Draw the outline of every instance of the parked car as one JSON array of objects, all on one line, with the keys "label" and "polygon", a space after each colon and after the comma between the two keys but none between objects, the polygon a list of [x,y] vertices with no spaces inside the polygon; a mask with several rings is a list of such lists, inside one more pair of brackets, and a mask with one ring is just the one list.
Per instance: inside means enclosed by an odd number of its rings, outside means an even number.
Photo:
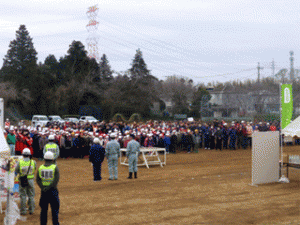
[{"label": "parked car", "polygon": [[57,115],[52,115],[48,116],[48,117],[51,123],[52,122],[56,122],[63,123],[66,121],[64,120],[59,116]]},{"label": "parked car", "polygon": [[48,117],[45,115],[35,115],[32,117],[31,126],[33,127],[37,127],[38,125],[42,127],[46,126],[49,121]]},{"label": "parked car", "polygon": [[77,118],[73,117],[67,117],[63,119],[67,122],[69,122],[78,123],[79,121]]},{"label": "parked car", "polygon": [[81,116],[79,120],[79,122],[84,122],[95,123],[99,122],[95,117],[91,116]]}]

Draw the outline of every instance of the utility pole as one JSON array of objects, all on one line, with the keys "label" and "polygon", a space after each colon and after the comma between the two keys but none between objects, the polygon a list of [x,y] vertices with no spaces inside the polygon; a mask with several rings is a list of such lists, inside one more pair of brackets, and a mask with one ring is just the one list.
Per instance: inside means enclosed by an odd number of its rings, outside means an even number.
[{"label": "utility pole", "polygon": [[258,73],[258,78],[257,82],[260,83],[260,70],[265,69],[262,67],[260,67],[260,63],[258,61],[258,67],[257,65]]},{"label": "utility pole", "polygon": [[290,81],[293,82],[294,80],[294,56],[293,58],[294,52],[292,51],[290,51]]},{"label": "utility pole", "polygon": [[275,63],[273,58],[271,66],[272,72],[272,77],[275,77]]}]

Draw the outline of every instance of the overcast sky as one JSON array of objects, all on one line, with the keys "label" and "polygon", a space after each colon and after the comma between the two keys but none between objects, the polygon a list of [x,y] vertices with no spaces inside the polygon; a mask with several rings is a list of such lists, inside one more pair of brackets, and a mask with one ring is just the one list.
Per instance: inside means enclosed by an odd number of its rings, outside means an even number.
[{"label": "overcast sky", "polygon": [[[2,60],[7,51],[9,44],[15,37],[15,33],[21,24],[25,24],[33,40],[34,46],[38,54],[38,61],[42,63],[49,54],[54,54],[58,59],[66,54],[69,47],[73,40],[80,41],[87,47],[86,39],[89,35],[86,26],[89,21],[86,14],[88,7],[98,4],[98,17],[99,25],[98,29],[99,41],[98,47],[100,56],[106,54],[113,70],[121,72],[129,69],[136,50],[140,48],[147,64],[153,75],[160,79],[164,79],[168,76],[176,74],[193,79],[195,83],[216,81],[223,82],[236,79],[257,79],[257,65],[258,61],[264,68],[261,72],[262,77],[272,76],[271,61],[275,60],[275,73],[282,68],[289,68],[289,53],[292,49],[295,54],[295,67],[300,69],[300,22],[300,5],[298,1],[286,0],[166,0],[108,0],[99,2],[85,0],[6,0],[0,2],[0,56]],[[4,61],[0,60],[0,67]]]}]

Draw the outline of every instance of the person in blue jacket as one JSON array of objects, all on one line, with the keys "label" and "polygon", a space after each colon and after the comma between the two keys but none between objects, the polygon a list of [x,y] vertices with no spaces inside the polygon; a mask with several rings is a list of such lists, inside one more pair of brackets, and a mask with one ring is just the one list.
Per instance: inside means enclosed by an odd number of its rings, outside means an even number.
[{"label": "person in blue jacket", "polygon": [[209,125],[206,125],[204,131],[204,141],[205,149],[210,149],[210,141],[211,131],[208,126]]},{"label": "person in blue jacket", "polygon": [[102,179],[101,174],[101,166],[105,156],[105,150],[100,144],[100,139],[98,138],[94,138],[93,143],[94,143],[91,147],[89,156],[89,160],[92,164],[93,165],[93,169],[94,181],[99,181]]},{"label": "person in blue jacket", "polygon": [[166,150],[166,153],[169,154],[170,144],[171,146],[171,140],[170,135],[168,132],[164,138],[164,146]]},{"label": "person in blue jacket", "polygon": [[236,150],[236,143],[237,135],[237,131],[234,126],[233,124],[229,131],[229,138],[230,136],[229,146],[231,150]]}]

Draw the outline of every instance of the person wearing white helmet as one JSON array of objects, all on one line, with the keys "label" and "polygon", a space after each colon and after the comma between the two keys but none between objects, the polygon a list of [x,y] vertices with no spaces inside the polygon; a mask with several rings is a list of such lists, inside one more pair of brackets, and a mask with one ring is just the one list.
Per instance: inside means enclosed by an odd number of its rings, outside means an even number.
[{"label": "person wearing white helmet", "polygon": [[56,161],[60,154],[60,150],[58,145],[54,142],[55,136],[51,134],[48,138],[49,142],[50,143],[48,143],[44,146],[43,153],[45,156],[45,153],[49,151],[53,153],[54,155],[54,160],[56,164]]},{"label": "person wearing white helmet", "polygon": [[99,181],[102,179],[101,174],[101,166],[105,156],[105,150],[100,144],[100,139],[98,138],[94,138],[93,143],[94,143],[91,147],[89,153],[89,160],[92,164],[93,165],[93,169],[94,181]]},{"label": "person wearing white helmet", "polygon": [[41,189],[41,194],[39,206],[41,207],[40,222],[41,225],[46,225],[47,221],[48,205],[50,204],[51,209],[52,213],[52,223],[59,225],[58,219],[59,209],[60,205],[59,196],[57,185],[59,181],[59,170],[55,162],[55,155],[51,151],[47,151],[44,155],[45,164],[39,167],[36,178],[37,183]]},{"label": "person wearing white helmet", "polygon": [[[36,170],[36,164],[35,160],[31,159],[31,153],[30,149],[26,148],[22,151],[23,158],[17,164],[15,169],[15,173],[20,175],[20,179],[19,177],[20,183],[19,187],[20,199],[20,209],[21,215],[26,215],[27,213],[26,198],[28,198],[28,202],[29,210],[30,215],[34,213],[35,207],[35,202],[34,198],[35,194],[34,181],[34,174]],[[23,182],[24,178],[26,180],[25,176],[26,178],[27,176],[27,181]]]},{"label": "person wearing white helmet", "polygon": [[15,155],[15,151],[16,137],[14,133],[14,131],[13,126],[10,126],[9,132],[6,138],[7,143],[8,143],[10,150],[10,155],[13,156]]},{"label": "person wearing white helmet", "polygon": [[108,142],[105,148],[105,153],[107,157],[108,161],[109,176],[109,180],[113,180],[113,179],[117,180],[118,178],[118,159],[120,156],[120,146],[119,142],[115,140],[116,136],[115,132],[110,134],[111,139],[112,140]]}]

